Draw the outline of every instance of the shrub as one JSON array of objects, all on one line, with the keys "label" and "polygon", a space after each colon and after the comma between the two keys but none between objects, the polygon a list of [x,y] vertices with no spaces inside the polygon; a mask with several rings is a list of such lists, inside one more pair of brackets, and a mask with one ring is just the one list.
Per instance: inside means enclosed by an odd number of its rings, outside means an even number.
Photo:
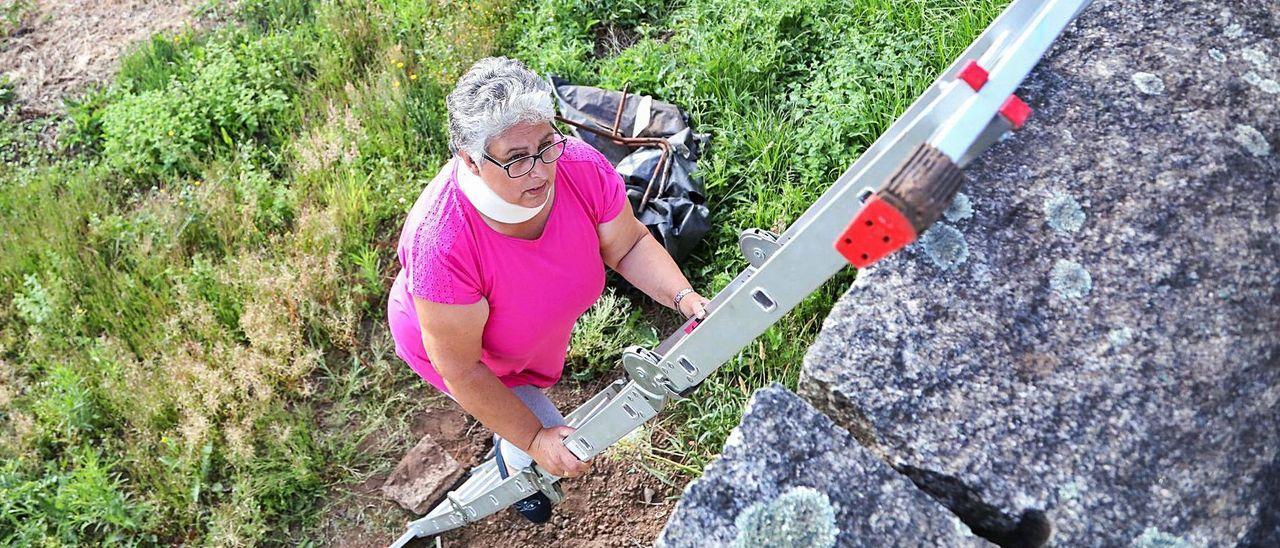
[{"label": "shrub", "polygon": [[633,308],[629,299],[609,287],[601,297],[575,324],[572,331],[570,346],[566,360],[571,378],[575,380],[588,380],[614,369],[620,362],[621,344],[651,345],[656,343],[656,335],[641,328],[639,311]]},{"label": "shrub", "polygon": [[86,446],[70,451],[68,461],[61,466],[53,462],[48,463],[42,475],[35,475],[24,469],[19,461],[0,462],[0,538],[0,543],[8,545],[133,545],[145,540],[137,536],[145,525],[150,508],[126,494],[119,476],[97,450]]},{"label": "shrub", "polygon": [[229,149],[242,140],[268,137],[266,130],[281,120],[290,105],[292,86],[290,70],[298,68],[287,56],[298,55],[287,36],[273,36],[252,41],[214,40],[191,53],[189,73],[177,70],[165,86],[128,94],[104,107],[101,112],[103,151],[111,165],[128,173],[158,175],[164,173],[193,174],[198,164],[197,159],[215,149]]}]

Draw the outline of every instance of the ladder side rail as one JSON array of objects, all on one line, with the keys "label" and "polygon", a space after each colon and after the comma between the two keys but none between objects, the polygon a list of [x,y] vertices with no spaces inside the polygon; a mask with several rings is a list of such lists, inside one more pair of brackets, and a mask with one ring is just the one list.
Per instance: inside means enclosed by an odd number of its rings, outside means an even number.
[{"label": "ladder side rail", "polygon": [[[734,281],[711,300],[707,317],[690,333],[679,331],[659,347],[662,383],[671,388],[666,398],[674,399],[688,393],[847,264],[831,245],[836,236],[861,207],[859,190],[878,179],[865,179],[883,172],[885,177],[898,166],[889,164],[895,156],[882,154],[860,173],[837,181],[837,199],[830,201],[797,232],[800,236],[786,243],[758,269],[747,267]],[[574,427],[578,429],[564,440],[566,445],[580,459],[591,458],[645,421],[622,415],[619,404],[610,404],[615,409],[593,413]],[[942,121],[941,116],[974,92],[962,84],[946,83],[946,90],[905,130],[897,134],[898,141],[884,150],[913,147],[928,138]]]},{"label": "ladder side rail", "polygon": [[998,50],[988,51],[984,57],[998,59],[991,81],[978,94],[958,80],[936,82],[938,97],[898,133],[883,137],[891,140],[882,153],[873,156],[860,173],[833,186],[831,200],[809,208],[818,210],[805,222],[793,226],[794,233],[753,275],[751,280],[728,297],[720,308],[714,309],[691,335],[676,342],[663,356],[661,367],[678,393],[684,393],[696,386],[846,264],[831,245],[863,204],[855,197],[867,183],[877,184],[888,179],[900,166],[901,159],[921,141],[933,141],[941,137],[948,139],[958,159],[968,153],[1000,109],[1003,102],[1032,69],[1046,49],[1088,0],[1056,0],[1038,6],[1032,24]]},{"label": "ladder side rail", "polygon": [[709,313],[693,332],[675,343],[665,352],[660,366],[677,392],[687,392],[725,363],[847,264],[831,245],[850,220],[856,216],[862,205],[858,196],[864,188],[877,185],[888,177],[915,146],[928,138],[943,120],[943,116],[974,92],[965,86],[949,82],[942,85],[946,89],[904,129],[889,137],[895,139],[865,165],[862,170],[837,182],[833,197],[801,224],[794,225],[792,236],[765,263]]},{"label": "ladder side rail", "polygon": [[[900,134],[906,130],[900,122],[917,118],[943,92],[941,83],[954,81],[962,66],[969,60],[985,57],[990,50],[999,48],[1007,42],[1006,37],[1025,29],[1045,0],[1015,0],[974,40],[922,94],[898,118],[837,180],[841,180],[863,170],[870,161],[898,142]],[[797,227],[802,225],[820,209],[811,206],[780,236],[780,243],[792,237]],[[895,166],[903,161],[918,143],[913,143],[900,150],[894,150],[895,156],[889,162]],[[824,204],[834,200],[838,186],[834,185],[821,195],[814,205]]]},{"label": "ladder side rail", "polygon": [[1003,103],[1012,95],[1075,15],[1088,4],[1090,0],[1050,0],[1039,10],[1031,23],[1030,30],[1015,37],[1004,51],[988,65],[989,79],[957,112],[940,131],[936,139],[931,139],[937,149],[954,161],[959,161],[991,120],[990,112],[998,111]]}]

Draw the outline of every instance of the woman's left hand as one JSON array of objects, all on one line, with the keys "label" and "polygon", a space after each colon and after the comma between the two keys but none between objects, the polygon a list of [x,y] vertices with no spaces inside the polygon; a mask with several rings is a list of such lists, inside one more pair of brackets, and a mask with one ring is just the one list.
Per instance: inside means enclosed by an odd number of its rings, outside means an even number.
[{"label": "woman's left hand", "polygon": [[705,319],[707,311],[706,306],[710,301],[694,291],[682,298],[680,304],[680,313],[687,319],[695,317],[699,320]]}]

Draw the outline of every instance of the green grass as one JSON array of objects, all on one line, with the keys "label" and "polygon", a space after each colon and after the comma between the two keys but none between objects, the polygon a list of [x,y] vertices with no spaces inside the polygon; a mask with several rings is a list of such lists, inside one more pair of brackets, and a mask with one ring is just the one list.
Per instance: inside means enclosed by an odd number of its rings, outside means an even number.
[{"label": "green grass", "polygon": [[[737,233],[749,227],[784,230],[997,13],[1003,2],[989,0],[732,2],[724,0],[355,1],[257,0],[206,6],[227,24],[201,33],[154,36],[131,50],[114,81],[71,101],[67,115],[26,121],[0,92],[0,98],[0,373],[0,544],[297,544],[323,533],[320,511],[336,486],[356,484],[388,469],[413,442],[407,422],[430,391],[394,354],[383,324],[385,294],[396,269],[393,246],[409,204],[446,158],[444,98],[458,76],[480,56],[503,53],[583,83],[630,88],[686,107],[699,130],[713,133],[712,149],[700,162],[716,227],[684,266],[692,281],[710,296],[746,265],[737,248]],[[716,455],[753,390],[775,380],[794,387],[804,351],[853,273],[834,278],[661,419],[641,466],[682,483]],[[644,305],[638,293],[612,289],[575,329],[566,383],[617,374],[618,353],[625,344],[652,345],[675,313]]]}]

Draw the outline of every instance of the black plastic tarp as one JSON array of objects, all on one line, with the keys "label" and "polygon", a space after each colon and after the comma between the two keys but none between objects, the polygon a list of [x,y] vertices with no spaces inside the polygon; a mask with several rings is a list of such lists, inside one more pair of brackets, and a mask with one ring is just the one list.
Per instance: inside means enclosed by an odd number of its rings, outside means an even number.
[{"label": "black plastic tarp", "polygon": [[661,173],[654,174],[663,152],[659,146],[625,146],[608,137],[573,127],[574,134],[601,151],[623,177],[630,203],[637,217],[677,261],[683,261],[709,229],[709,212],[705,205],[705,187],[696,174],[696,160],[708,141],[708,134],[695,134],[689,126],[687,114],[676,106],[644,96],[627,95],[618,129],[613,127],[624,93],[594,87],[573,85],[553,75],[550,80],[554,88],[561,115],[565,119],[612,134],[627,138],[658,138],[667,141],[671,154]]}]

